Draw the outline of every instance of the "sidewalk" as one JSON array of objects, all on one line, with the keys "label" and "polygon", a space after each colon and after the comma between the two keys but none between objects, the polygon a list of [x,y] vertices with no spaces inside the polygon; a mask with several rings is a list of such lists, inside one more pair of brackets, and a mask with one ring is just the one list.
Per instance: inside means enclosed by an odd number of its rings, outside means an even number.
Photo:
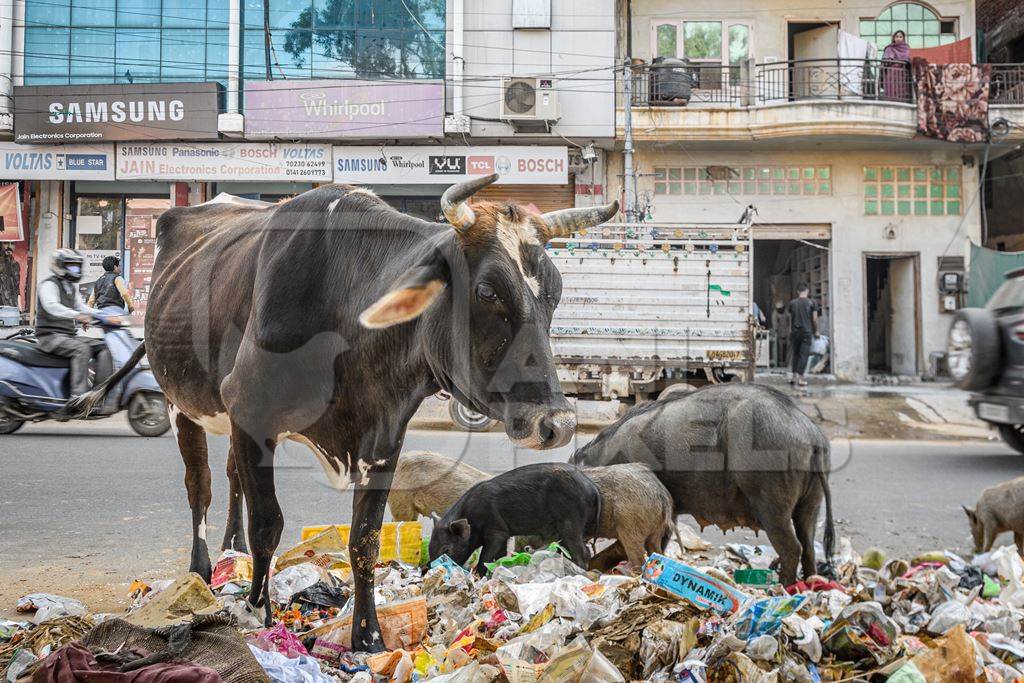
[{"label": "sidewalk", "polygon": [[[817,383],[798,391],[783,379],[769,376],[758,378],[757,382],[771,385],[793,397],[803,411],[814,419],[831,438],[918,440],[992,440],[998,438],[994,430],[975,418],[967,403],[968,393],[954,388],[951,384],[937,382],[888,385],[862,384]],[[613,402],[577,401],[576,405],[581,432],[596,432],[615,421],[620,413],[620,403]],[[456,429],[449,420],[447,402],[432,397],[424,401],[410,425],[409,429]],[[491,428],[500,432],[500,424]]]}]

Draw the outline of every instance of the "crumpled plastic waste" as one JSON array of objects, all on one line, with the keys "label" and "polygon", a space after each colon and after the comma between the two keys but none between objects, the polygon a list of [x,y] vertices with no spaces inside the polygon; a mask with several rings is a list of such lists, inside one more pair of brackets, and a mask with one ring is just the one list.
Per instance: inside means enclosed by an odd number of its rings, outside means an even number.
[{"label": "crumpled plastic waste", "polygon": [[266,651],[250,643],[249,648],[270,679],[275,683],[336,683],[337,679],[322,672],[316,659],[307,655],[291,657],[280,652]]},{"label": "crumpled plastic waste", "polygon": [[277,602],[288,603],[293,595],[313,586],[321,581],[324,576],[323,570],[311,563],[304,563],[289,566],[273,575],[270,580],[270,587],[271,599]]},{"label": "crumpled plastic waste", "polygon": [[843,610],[835,621],[821,637],[823,648],[845,661],[859,661],[870,658],[877,664],[882,664],[892,660],[896,654],[898,628],[894,621],[885,615],[880,604],[872,601],[853,604]]},{"label": "crumpled plastic waste", "polygon": [[223,551],[221,556],[214,565],[210,585],[211,589],[216,590],[229,582],[241,587],[251,585],[253,573],[252,557],[247,554],[228,549]]},{"label": "crumpled plastic waste", "polygon": [[38,624],[62,617],[71,616],[84,616],[88,614],[88,610],[82,602],[74,599],[56,595],[43,593],[32,593],[19,599],[16,606],[17,612],[35,612],[30,619],[32,623]]},{"label": "crumpled plastic waste", "polygon": [[279,622],[272,627],[255,633],[249,640],[249,644],[267,652],[278,652],[290,658],[308,655],[309,653],[297,636],[287,629],[285,625]]}]

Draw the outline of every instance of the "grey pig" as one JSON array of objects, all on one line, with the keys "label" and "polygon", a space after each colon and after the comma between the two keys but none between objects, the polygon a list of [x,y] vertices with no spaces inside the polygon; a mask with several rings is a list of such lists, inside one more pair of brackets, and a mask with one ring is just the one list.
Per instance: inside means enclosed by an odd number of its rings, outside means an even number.
[{"label": "grey pig", "polygon": [[673,497],[676,514],[691,513],[702,527],[713,524],[725,529],[738,526],[765,530],[780,559],[779,578],[786,586],[795,582],[799,563],[805,577],[816,573],[814,542],[815,527],[823,498],[825,506],[824,549],[829,560],[834,548],[834,531],[828,475],[831,467],[829,442],[822,432],[786,395],[768,386],[747,383],[709,385],[685,395],[674,395],[636,407],[575,453],[571,462],[588,467],[640,461],[649,465]]},{"label": "grey pig", "polygon": [[429,451],[410,451],[401,455],[397,464],[388,503],[393,518],[397,521],[415,521],[420,516],[429,517],[435,514],[442,515],[467,491],[476,483],[491,478],[488,474],[460,461]]},{"label": "grey pig", "polygon": [[1012,532],[1019,553],[1024,554],[1024,477],[1019,477],[987,488],[982,492],[974,508],[963,507],[969,520],[975,553],[987,552],[991,550],[997,537],[1002,533],[1008,531]]}]

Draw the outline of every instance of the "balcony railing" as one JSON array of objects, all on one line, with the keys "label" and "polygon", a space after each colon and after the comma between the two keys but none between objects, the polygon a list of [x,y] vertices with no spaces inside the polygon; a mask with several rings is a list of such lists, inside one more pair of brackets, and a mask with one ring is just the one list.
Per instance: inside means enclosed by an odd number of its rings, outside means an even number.
[{"label": "balcony railing", "polygon": [[[692,64],[675,70],[677,75],[667,80],[659,70],[648,65],[634,66],[632,74],[632,106],[683,106],[694,103],[724,104],[737,106],[811,100],[857,100],[908,103],[915,102],[916,93],[909,63],[884,60],[862,60],[822,59],[755,64],[751,62],[732,66]],[[990,99],[991,104],[1024,105],[1024,64],[992,64]],[[680,88],[680,83],[689,85],[689,97],[685,96],[686,87]]]}]

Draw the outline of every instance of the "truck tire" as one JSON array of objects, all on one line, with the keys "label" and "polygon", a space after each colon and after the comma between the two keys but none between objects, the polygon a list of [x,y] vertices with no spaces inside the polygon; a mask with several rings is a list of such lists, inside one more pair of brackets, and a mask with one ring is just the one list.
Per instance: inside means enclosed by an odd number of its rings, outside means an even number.
[{"label": "truck tire", "polygon": [[1019,453],[1024,454],[1024,425],[997,424],[1000,435],[1004,442]]},{"label": "truck tire", "polygon": [[483,432],[488,430],[495,422],[492,418],[477,412],[463,405],[456,399],[453,396],[448,403],[449,416],[454,424],[466,431],[475,432]]},{"label": "truck tire", "polygon": [[990,311],[979,308],[965,308],[956,313],[947,336],[947,355],[950,374],[958,388],[971,391],[980,391],[992,386],[998,377],[1002,356],[1002,345],[1001,334],[997,321]]}]

